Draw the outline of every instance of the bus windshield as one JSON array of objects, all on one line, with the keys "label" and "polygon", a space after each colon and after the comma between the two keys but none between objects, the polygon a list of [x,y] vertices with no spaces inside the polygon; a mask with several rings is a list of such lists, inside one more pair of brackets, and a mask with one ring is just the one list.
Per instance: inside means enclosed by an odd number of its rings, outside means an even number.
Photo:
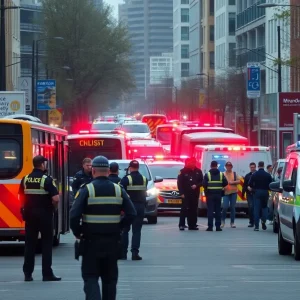
[{"label": "bus windshield", "polygon": [[69,156],[69,173],[71,177],[82,168],[82,162],[84,158],[88,157],[92,159],[97,156],[102,155],[109,159],[122,159],[122,145],[120,139],[104,138],[81,138],[83,139],[77,138],[79,139],[73,139],[69,140],[70,155]]}]

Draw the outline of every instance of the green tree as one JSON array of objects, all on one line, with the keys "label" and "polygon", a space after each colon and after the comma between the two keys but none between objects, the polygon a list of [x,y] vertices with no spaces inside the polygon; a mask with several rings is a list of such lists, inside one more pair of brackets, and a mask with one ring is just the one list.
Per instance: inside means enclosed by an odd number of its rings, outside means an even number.
[{"label": "green tree", "polygon": [[[58,87],[58,95],[63,99],[64,107],[72,117],[84,121],[90,113],[97,115],[100,111],[116,105],[121,95],[133,88],[133,80],[131,74],[131,64],[129,60],[130,44],[126,28],[121,24],[117,24],[111,14],[110,6],[104,6],[102,10],[97,10],[90,0],[42,0],[44,16],[43,24],[46,39],[47,65],[57,70],[67,65],[71,68],[67,73],[61,70],[57,73]],[[63,37],[60,41],[52,39],[50,37]],[[66,81],[66,77],[72,78],[72,81]]]}]

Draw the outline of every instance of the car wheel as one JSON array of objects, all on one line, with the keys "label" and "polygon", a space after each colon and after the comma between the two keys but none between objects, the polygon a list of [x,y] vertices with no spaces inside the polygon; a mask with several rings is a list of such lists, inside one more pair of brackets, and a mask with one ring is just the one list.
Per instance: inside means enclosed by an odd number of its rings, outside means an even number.
[{"label": "car wheel", "polygon": [[299,236],[295,227],[294,232],[295,230],[294,235],[294,257],[296,261],[299,261],[300,259],[300,245]]},{"label": "car wheel", "polygon": [[149,224],[157,224],[157,216],[149,216],[147,217],[148,223]]},{"label": "car wheel", "polygon": [[278,238],[278,251],[280,255],[291,255],[292,251],[292,244],[289,243],[284,240],[282,234],[280,226],[279,225]]},{"label": "car wheel", "polygon": [[274,233],[278,233],[279,229],[279,228],[276,215],[274,213],[273,222],[273,231]]}]

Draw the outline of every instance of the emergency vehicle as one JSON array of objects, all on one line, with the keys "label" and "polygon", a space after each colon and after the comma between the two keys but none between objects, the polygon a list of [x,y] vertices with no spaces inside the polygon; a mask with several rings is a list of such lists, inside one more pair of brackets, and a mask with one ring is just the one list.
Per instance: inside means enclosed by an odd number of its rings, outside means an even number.
[{"label": "emergency vehicle", "polygon": [[235,132],[232,129],[228,128],[213,126],[203,126],[197,127],[199,126],[193,127],[183,126],[179,125],[181,126],[174,127],[174,130],[172,130],[171,144],[170,149],[170,154],[173,155],[177,156],[181,155],[181,147],[183,136],[187,134],[199,132],[216,132],[231,133]]},{"label": "emergency vehicle", "polygon": [[288,146],[286,150],[287,154],[286,162],[279,182],[274,182],[270,184],[271,191],[279,193],[278,194],[279,201],[277,210],[278,216],[278,251],[280,255],[290,255],[293,250],[295,260],[300,261],[300,143],[299,141],[292,145]]},{"label": "emergency vehicle", "polygon": [[248,139],[240,135],[232,133],[212,132],[196,132],[183,135],[180,150],[180,154],[183,155],[193,156],[194,152],[195,145],[216,145],[220,144],[227,145],[241,145],[245,146],[249,144]]},{"label": "emergency vehicle", "polygon": [[168,124],[158,125],[156,128],[156,140],[160,142],[163,146],[166,153],[170,153],[170,152],[172,133],[175,129],[177,126],[176,122],[175,124]]},{"label": "emergency vehicle", "polygon": [[166,116],[161,114],[147,114],[142,116],[141,120],[143,123],[147,123],[151,133],[152,137],[155,138],[156,134],[156,128],[157,126],[162,124],[166,124],[167,122],[168,121]]},{"label": "emergency vehicle", "polygon": [[[265,165],[272,164],[270,151],[268,147],[258,146],[232,145],[196,145],[194,151],[194,156],[197,162],[197,167],[201,169],[204,175],[210,170],[210,163],[214,160],[218,162],[218,169],[222,172],[226,171],[225,165],[228,160],[233,164],[233,171],[237,173],[239,176],[244,177],[249,171],[249,164],[252,162],[258,163],[260,161],[264,161]],[[248,205],[246,199],[242,194],[244,179],[242,178],[238,187],[238,193],[236,206],[237,210],[247,212],[248,210]],[[199,214],[203,215],[206,209],[206,198],[203,189],[201,189],[199,205]]]},{"label": "emergency vehicle", "polygon": [[151,158],[155,157],[159,158],[159,157],[163,158],[165,154],[163,147],[160,142],[156,141],[152,139],[151,140],[147,139],[132,139],[127,141],[127,155],[128,159],[147,158],[151,159]]}]

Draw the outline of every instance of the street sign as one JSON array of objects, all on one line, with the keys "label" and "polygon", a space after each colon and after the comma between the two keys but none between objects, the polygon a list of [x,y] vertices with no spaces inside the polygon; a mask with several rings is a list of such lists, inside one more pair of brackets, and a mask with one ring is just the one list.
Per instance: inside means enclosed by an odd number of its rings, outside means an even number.
[{"label": "street sign", "polygon": [[32,78],[30,77],[19,77],[18,80],[18,90],[24,92],[25,92],[25,99],[26,111],[31,111],[32,109]]},{"label": "street sign", "polygon": [[40,110],[46,110],[55,109],[56,107],[56,81],[54,80],[38,80],[36,89],[37,91],[37,109]]},{"label": "street sign", "polygon": [[60,127],[62,124],[62,111],[59,109],[52,109],[48,111],[48,115],[49,125],[54,126]]},{"label": "street sign", "polygon": [[251,99],[260,97],[261,91],[261,73],[260,64],[258,63],[247,63],[247,97]]},{"label": "street sign", "polygon": [[11,92],[0,92],[0,118],[12,115],[19,114],[25,114],[25,92],[13,91]]}]

